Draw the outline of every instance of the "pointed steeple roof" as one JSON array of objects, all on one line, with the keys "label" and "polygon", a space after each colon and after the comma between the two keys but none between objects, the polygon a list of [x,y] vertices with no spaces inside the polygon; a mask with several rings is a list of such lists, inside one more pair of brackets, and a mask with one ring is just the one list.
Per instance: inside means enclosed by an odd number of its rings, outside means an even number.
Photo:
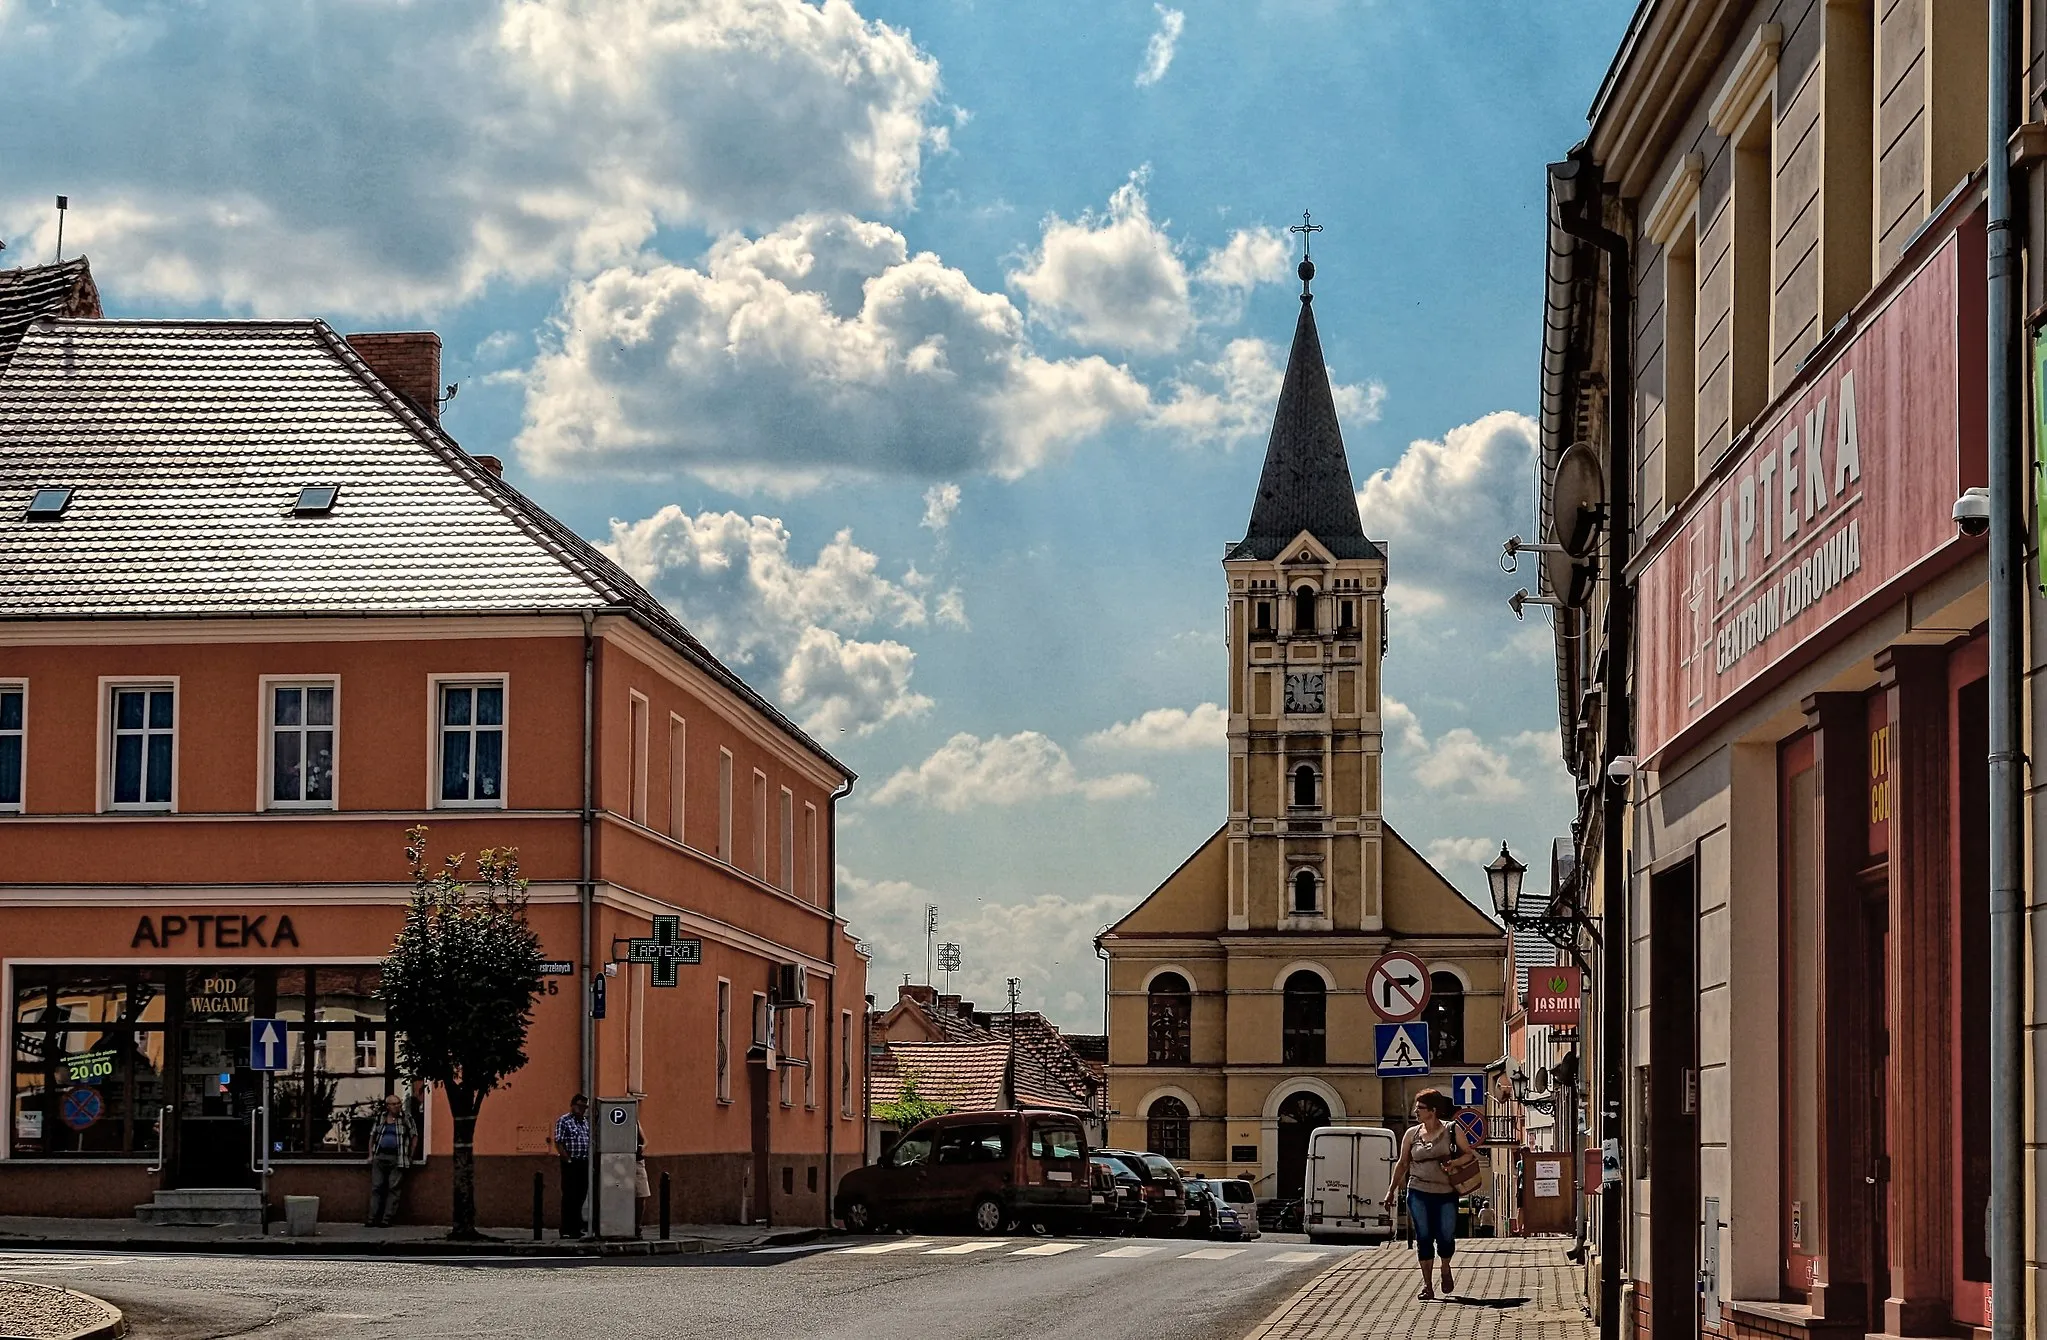
[{"label": "pointed steeple roof", "polygon": [[1300,268],[1304,286],[1295,334],[1245,538],[1229,553],[1229,558],[1273,559],[1305,529],[1340,559],[1384,556],[1364,534],[1307,285],[1313,274],[1312,262],[1304,261]]}]

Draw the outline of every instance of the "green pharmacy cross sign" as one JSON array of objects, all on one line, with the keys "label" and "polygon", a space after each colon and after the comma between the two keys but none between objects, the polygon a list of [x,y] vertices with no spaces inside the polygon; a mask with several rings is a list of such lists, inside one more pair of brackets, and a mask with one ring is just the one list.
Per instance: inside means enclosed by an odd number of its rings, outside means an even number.
[{"label": "green pharmacy cross sign", "polygon": [[683,965],[700,965],[702,961],[702,940],[694,937],[684,938],[679,935],[680,922],[678,916],[666,915],[652,918],[653,937],[632,937],[628,942],[627,961],[635,963],[650,963],[654,966],[651,976],[653,986],[671,988],[679,985],[678,966]]}]

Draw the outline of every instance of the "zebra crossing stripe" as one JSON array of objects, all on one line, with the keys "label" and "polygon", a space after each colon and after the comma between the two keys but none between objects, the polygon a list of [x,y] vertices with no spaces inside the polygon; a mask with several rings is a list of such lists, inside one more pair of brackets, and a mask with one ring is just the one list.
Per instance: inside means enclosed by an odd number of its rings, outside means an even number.
[{"label": "zebra crossing stripe", "polygon": [[1264,1259],[1270,1262],[1279,1263],[1295,1263],[1317,1261],[1325,1258],[1329,1254],[1321,1251],[1289,1251],[1277,1253]]},{"label": "zebra crossing stripe", "polygon": [[932,1246],[930,1240],[910,1240],[906,1241],[877,1243],[841,1249],[840,1254],[876,1255],[901,1251],[916,1248]]},{"label": "zebra crossing stripe", "polygon": [[1179,1259],[1204,1260],[1223,1260],[1243,1253],[1245,1248],[1208,1248],[1184,1253]]},{"label": "zebra crossing stripe", "polygon": [[1006,1241],[994,1240],[992,1241],[969,1241],[931,1249],[923,1254],[957,1254],[961,1255],[975,1253],[1009,1245]]},{"label": "zebra crossing stripe", "polygon": [[1098,1254],[1104,1258],[1133,1258],[1147,1256],[1163,1250],[1161,1246],[1126,1245]]},{"label": "zebra crossing stripe", "polygon": [[1078,1242],[1050,1242],[1038,1244],[1021,1249],[1011,1254],[1017,1256],[1054,1256],[1078,1250],[1090,1244]]}]

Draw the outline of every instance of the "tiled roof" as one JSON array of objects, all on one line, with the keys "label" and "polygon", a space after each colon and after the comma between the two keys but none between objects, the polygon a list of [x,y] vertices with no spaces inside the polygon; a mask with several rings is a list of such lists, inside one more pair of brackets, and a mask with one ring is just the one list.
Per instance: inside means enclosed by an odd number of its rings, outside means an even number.
[{"label": "tiled roof", "polygon": [[[870,1104],[879,1107],[900,1098],[905,1077],[914,1076],[917,1093],[924,1099],[945,1103],[956,1110],[1004,1107],[1004,1080],[1009,1058],[1009,1044],[1004,1040],[977,1043],[897,1042],[888,1044],[887,1063],[877,1056],[870,1075]],[[1084,1115],[1091,1111],[1088,1100],[1048,1077],[1027,1050],[1019,1046],[1016,1065],[1016,1097],[1019,1106],[1048,1108]]]},{"label": "tiled roof", "polygon": [[1384,557],[1383,550],[1365,537],[1310,299],[1304,295],[1246,536],[1227,556],[1271,560],[1305,529],[1340,559]]},{"label": "tiled roof", "polygon": [[100,300],[85,256],[49,265],[0,270],[0,369],[4,369],[30,323],[43,316],[97,317],[101,315]]},{"label": "tiled roof", "polygon": [[[0,619],[619,612],[637,620],[846,776],[849,771],[712,656],[660,603],[601,553],[475,460],[389,388],[325,322],[41,320],[33,321],[0,379]],[[54,523],[23,519],[34,488],[71,487],[70,508]],[[318,483],[340,486],[331,515],[294,516],[299,489]]]},{"label": "tiled roof", "polygon": [[1513,956],[1515,975],[1515,997],[1509,1008],[1517,1008],[1526,997],[1528,978],[1531,967],[1555,966],[1560,960],[1560,951],[1544,937],[1532,930],[1515,930],[1513,934]]}]

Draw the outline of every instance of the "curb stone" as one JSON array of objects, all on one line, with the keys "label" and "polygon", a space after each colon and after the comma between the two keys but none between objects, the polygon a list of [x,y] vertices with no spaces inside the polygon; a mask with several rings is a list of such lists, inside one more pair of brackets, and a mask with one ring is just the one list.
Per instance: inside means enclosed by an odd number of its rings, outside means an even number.
[{"label": "curb stone", "polygon": [[14,1280],[0,1280],[0,1286],[40,1294],[54,1295],[58,1301],[77,1300],[99,1311],[101,1320],[67,1332],[43,1331],[35,1336],[16,1336],[9,1332],[0,1332],[0,1340],[119,1340],[127,1334],[126,1318],[121,1309],[104,1300],[77,1290]]}]

